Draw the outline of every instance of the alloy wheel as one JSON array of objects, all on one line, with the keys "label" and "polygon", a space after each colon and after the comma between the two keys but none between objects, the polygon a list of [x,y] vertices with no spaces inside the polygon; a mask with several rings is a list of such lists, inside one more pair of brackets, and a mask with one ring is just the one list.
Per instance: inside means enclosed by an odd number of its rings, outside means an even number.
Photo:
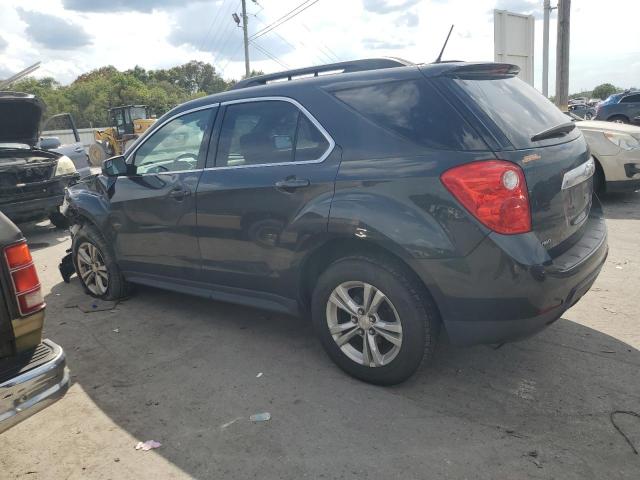
[{"label": "alloy wheel", "polygon": [[396,357],[400,350],[402,343],[402,325],[397,311],[387,296],[373,285],[358,281],[349,281],[341,284],[334,289],[329,297],[326,307],[326,315],[327,325],[334,341],[345,355],[355,362],[368,367],[379,367],[387,365]]},{"label": "alloy wheel", "polygon": [[109,284],[109,274],[102,255],[99,249],[94,245],[88,242],[84,242],[78,247],[77,254],[77,260],[78,272],[88,290],[95,295],[100,296],[106,294]]}]

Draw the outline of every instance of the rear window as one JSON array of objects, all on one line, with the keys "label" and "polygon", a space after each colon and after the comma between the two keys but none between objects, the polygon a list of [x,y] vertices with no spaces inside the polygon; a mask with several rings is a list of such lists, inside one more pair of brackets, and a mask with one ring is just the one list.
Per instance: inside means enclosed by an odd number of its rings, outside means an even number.
[{"label": "rear window", "polygon": [[560,143],[573,139],[580,133],[576,130],[563,138],[537,142],[530,141],[532,136],[563,123],[567,123],[567,118],[561,111],[539,92],[517,77],[498,79],[476,79],[472,80],[458,79],[454,80],[503,132],[516,149],[530,148],[541,144]]},{"label": "rear window", "polygon": [[430,84],[422,80],[399,81],[342,90],[332,92],[337,98],[376,124],[409,140],[433,149],[452,150],[486,150],[487,146],[474,130]]}]

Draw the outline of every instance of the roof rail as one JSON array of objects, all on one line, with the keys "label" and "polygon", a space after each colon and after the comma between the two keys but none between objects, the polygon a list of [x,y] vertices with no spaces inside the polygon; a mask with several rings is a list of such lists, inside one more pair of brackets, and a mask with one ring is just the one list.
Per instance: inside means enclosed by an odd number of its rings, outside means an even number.
[{"label": "roof rail", "polygon": [[262,85],[272,82],[279,81],[287,81],[336,73],[348,73],[414,65],[412,62],[397,58],[370,58],[336,63],[290,70],[247,78],[236,83],[232,89],[238,89]]}]

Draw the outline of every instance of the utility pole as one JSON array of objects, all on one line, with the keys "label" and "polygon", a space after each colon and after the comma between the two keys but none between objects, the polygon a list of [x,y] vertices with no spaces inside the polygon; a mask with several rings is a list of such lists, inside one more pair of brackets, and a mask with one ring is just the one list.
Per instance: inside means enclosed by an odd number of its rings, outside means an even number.
[{"label": "utility pole", "polygon": [[548,97],[549,57],[549,34],[550,12],[557,7],[550,7],[550,0],[544,0],[544,12],[543,35],[543,54],[542,91],[545,97]]},{"label": "utility pole", "polygon": [[244,41],[245,68],[246,77],[248,78],[250,74],[249,52],[248,37],[248,19],[246,9],[246,0],[242,0],[242,22]]},{"label": "utility pole", "polygon": [[558,0],[557,44],[556,53],[556,89],[555,103],[561,110],[566,111],[568,108],[568,92],[569,70],[569,54],[570,32],[570,12],[571,0]]}]

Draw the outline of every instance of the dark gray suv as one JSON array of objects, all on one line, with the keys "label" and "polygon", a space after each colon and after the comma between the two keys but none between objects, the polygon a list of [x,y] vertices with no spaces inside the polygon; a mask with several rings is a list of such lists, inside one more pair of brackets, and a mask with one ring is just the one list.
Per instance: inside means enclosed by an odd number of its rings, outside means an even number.
[{"label": "dark gray suv", "polygon": [[622,93],[612,95],[596,106],[596,115],[594,120],[599,120],[610,121],[620,123],[631,123],[640,124],[640,91],[636,90],[629,90]]},{"label": "dark gray suv", "polygon": [[362,380],[391,385],[408,378],[433,351],[440,325],[455,344],[500,343],[526,337],[554,322],[591,287],[607,256],[606,227],[599,202],[592,194],[594,165],[583,137],[575,125],[533,88],[516,78],[518,68],[511,65],[461,62],[416,65],[390,59],[355,61],[252,78],[239,83],[234,90],[191,101],[167,113],[121,157],[105,160],[102,173],[68,189],[64,210],[72,224],[72,261],[87,293],[110,300],[125,295],[130,284],[141,284],[298,315],[310,315],[325,350],[341,368]]}]

